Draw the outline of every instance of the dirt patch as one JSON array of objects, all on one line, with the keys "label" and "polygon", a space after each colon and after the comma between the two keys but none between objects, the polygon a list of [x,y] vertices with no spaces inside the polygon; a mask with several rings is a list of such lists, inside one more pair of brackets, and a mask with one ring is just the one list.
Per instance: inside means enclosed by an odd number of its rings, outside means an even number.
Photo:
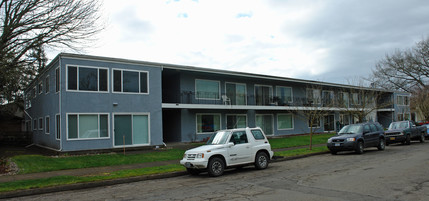
[{"label": "dirt patch", "polygon": [[18,169],[15,163],[14,163],[9,159],[5,157],[0,157],[0,176],[7,175],[12,175],[16,174]]}]

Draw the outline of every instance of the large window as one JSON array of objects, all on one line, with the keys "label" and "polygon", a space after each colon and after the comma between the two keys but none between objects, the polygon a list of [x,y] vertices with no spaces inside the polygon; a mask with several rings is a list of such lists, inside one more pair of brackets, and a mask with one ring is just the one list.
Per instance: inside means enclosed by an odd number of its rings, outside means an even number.
[{"label": "large window", "polygon": [[198,114],[196,115],[197,133],[211,133],[221,129],[221,118],[220,114]]},{"label": "large window", "polygon": [[399,96],[398,94],[397,98],[397,102],[396,100],[397,105],[409,105],[409,97],[407,96]]},{"label": "large window", "polygon": [[195,88],[196,98],[199,99],[219,100],[220,98],[220,83],[219,81],[205,80],[196,79],[195,82]]},{"label": "large window", "polygon": [[333,106],[334,94],[334,92],[332,91],[322,91],[322,101],[324,106]]},{"label": "large window", "polygon": [[320,89],[307,89],[306,93],[307,92],[306,96],[307,94],[307,99],[308,103],[313,104],[320,104],[321,102],[321,93]]},{"label": "large window", "polygon": [[345,92],[341,92],[339,97],[339,101],[340,107],[345,107],[345,108],[349,107],[349,93]]},{"label": "large window", "polygon": [[242,128],[246,128],[247,126],[247,116],[245,114],[241,115],[233,115],[227,114],[226,117],[227,125],[227,129]]},{"label": "large window", "polygon": [[105,138],[109,137],[108,126],[108,114],[68,114],[67,124],[68,128],[68,139],[88,139]]},{"label": "large window", "polygon": [[308,125],[309,127],[318,128],[320,127],[320,117],[311,116],[311,114],[308,118]]},{"label": "large window", "polygon": [[352,93],[352,105],[361,105],[361,102],[362,98],[360,93]]},{"label": "large window", "polygon": [[49,93],[50,89],[50,84],[49,80],[50,82],[49,76],[50,75],[46,76],[45,81],[45,92],[46,94]]},{"label": "large window", "polygon": [[277,117],[277,128],[278,130],[282,130],[293,129],[293,115],[291,114],[278,114]]},{"label": "large window", "polygon": [[147,114],[114,114],[114,141],[115,146],[129,146],[145,144],[149,144],[149,115]]},{"label": "large window", "polygon": [[61,139],[61,119],[59,114],[57,114],[56,117],[55,124],[56,134],[56,138],[57,140]]},{"label": "large window", "polygon": [[293,101],[292,93],[292,89],[291,87],[287,87],[277,86],[276,89],[276,95],[278,98],[278,105],[282,106],[286,104],[294,102]]},{"label": "large window", "polygon": [[132,93],[143,93],[147,94],[149,92],[148,89],[148,72],[140,71],[115,70],[113,70],[113,91],[115,92]]},{"label": "large window", "polygon": [[57,68],[55,70],[55,92],[59,92],[60,90],[60,70],[61,69]]},{"label": "large window", "polygon": [[86,91],[93,91],[108,92],[108,69],[106,68],[84,67],[78,66],[68,66],[67,77],[68,77],[67,86],[67,90]]},{"label": "large window", "polygon": [[227,83],[225,84],[226,88],[226,96],[230,99],[231,103],[231,105],[246,105],[246,86],[245,84],[233,83]]},{"label": "large window", "polygon": [[273,95],[272,88],[271,86],[257,85],[255,85],[255,99],[256,105],[269,105],[272,103],[272,99]]},{"label": "large window", "polygon": [[256,126],[261,128],[264,132],[265,134],[269,135],[274,134],[273,123],[273,115],[269,114],[257,114],[256,117]]}]

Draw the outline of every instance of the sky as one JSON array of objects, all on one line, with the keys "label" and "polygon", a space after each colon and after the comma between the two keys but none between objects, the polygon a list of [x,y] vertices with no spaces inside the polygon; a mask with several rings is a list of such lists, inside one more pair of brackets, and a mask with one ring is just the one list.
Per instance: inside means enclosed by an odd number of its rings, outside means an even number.
[{"label": "sky", "polygon": [[352,84],[361,78],[368,77],[377,62],[394,51],[412,48],[419,41],[429,36],[429,1],[424,0],[257,0],[124,0],[103,0],[102,5],[102,20],[105,20],[106,29],[98,35],[98,41],[90,48],[83,49],[82,54],[175,64],[261,74],[345,84]]}]

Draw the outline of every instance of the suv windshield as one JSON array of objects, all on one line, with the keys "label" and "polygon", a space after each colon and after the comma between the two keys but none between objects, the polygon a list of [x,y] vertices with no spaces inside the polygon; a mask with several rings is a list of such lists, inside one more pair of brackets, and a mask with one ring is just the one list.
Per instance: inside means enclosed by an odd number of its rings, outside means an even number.
[{"label": "suv windshield", "polygon": [[339,131],[338,135],[349,134],[363,133],[362,132],[362,126],[360,125],[349,125],[344,127]]},{"label": "suv windshield", "polygon": [[408,128],[408,122],[394,122],[390,124],[389,129],[390,130],[397,129]]},{"label": "suv windshield", "polygon": [[212,135],[208,141],[207,140],[207,145],[211,145],[224,144],[227,142],[227,139],[229,135],[232,132],[226,131],[220,131]]}]

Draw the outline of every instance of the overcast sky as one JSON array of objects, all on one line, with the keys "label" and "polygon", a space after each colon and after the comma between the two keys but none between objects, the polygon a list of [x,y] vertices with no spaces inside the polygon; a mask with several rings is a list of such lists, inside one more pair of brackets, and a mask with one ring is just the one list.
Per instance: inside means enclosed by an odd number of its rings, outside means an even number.
[{"label": "overcast sky", "polygon": [[165,1],[159,0],[103,0],[103,13],[108,27],[100,36],[95,48],[85,49],[85,54],[202,67],[314,80],[347,84],[352,80],[370,75],[376,62],[384,57],[386,53],[391,53],[398,49],[402,50],[412,47],[417,42],[429,36],[429,1],[425,0],[278,0],[169,0]]}]

